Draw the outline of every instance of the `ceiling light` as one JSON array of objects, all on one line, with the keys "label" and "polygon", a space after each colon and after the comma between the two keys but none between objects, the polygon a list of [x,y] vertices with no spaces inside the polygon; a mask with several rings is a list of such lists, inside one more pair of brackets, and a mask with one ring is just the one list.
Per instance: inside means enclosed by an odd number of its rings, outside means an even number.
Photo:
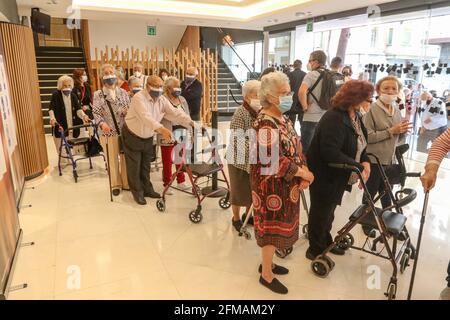
[{"label": "ceiling light", "polygon": [[305,16],[306,15],[305,12],[296,12],[295,15],[296,17]]}]

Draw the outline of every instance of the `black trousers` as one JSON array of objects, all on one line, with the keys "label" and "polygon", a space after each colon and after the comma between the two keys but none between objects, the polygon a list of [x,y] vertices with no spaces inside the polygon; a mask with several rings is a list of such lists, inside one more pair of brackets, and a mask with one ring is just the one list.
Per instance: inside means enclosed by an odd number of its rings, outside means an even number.
[{"label": "black trousers", "polygon": [[125,156],[126,160],[128,182],[130,189],[133,194],[142,195],[142,196],[146,193],[153,191],[153,187],[150,178],[150,164],[153,153],[153,137],[146,139],[140,138],[131,133],[127,127],[123,126],[122,132]]},{"label": "black trousers", "polygon": [[450,287],[450,260],[448,265],[447,272],[447,279],[446,277],[447,282],[447,286]]},{"label": "black trousers", "polygon": [[334,214],[337,204],[336,202],[331,201],[325,197],[321,197],[315,189],[316,188],[310,188],[310,195],[311,205],[309,214],[308,225],[309,251],[316,256],[322,253],[333,241],[331,234],[332,224],[334,220]]},{"label": "black trousers", "polygon": [[[371,168],[371,172],[368,180],[366,183],[366,185],[370,194],[373,200],[373,198],[378,194],[376,193],[380,194],[383,193],[385,189],[385,185],[383,181],[382,176],[377,164],[372,164],[372,162],[370,166]],[[391,204],[391,200],[388,194],[385,194],[380,200],[383,209],[390,206]],[[363,195],[362,203],[366,203],[366,201]]]}]

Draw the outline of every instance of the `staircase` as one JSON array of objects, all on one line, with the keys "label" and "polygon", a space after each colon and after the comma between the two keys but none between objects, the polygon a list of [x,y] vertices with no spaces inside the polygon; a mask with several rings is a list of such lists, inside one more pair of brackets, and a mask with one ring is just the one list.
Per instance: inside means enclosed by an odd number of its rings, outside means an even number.
[{"label": "staircase", "polygon": [[41,105],[44,122],[45,133],[51,133],[50,118],[49,119],[48,109],[52,94],[57,88],[57,79],[62,75],[72,75],[74,68],[86,68],[86,64],[82,48],[76,47],[36,47],[36,56],[40,93]]},{"label": "staircase", "polygon": [[228,87],[229,88],[238,102],[242,103],[243,100],[242,95],[241,85],[236,79],[231,71],[223,60],[219,57],[218,74],[218,108],[219,120],[229,120],[236,110],[240,105],[235,102],[230,94],[227,96]]}]

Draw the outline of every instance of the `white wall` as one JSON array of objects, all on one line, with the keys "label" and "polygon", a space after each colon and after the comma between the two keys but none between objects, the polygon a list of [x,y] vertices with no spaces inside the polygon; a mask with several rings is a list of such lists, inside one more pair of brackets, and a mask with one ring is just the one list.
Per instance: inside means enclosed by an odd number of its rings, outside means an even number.
[{"label": "white wall", "polygon": [[158,49],[165,48],[174,48],[176,49],[184,33],[186,26],[180,25],[168,25],[156,24],[156,36],[147,36],[147,21],[125,21],[121,20],[115,21],[103,21],[89,20],[89,28],[91,59],[95,59],[95,46],[99,51],[104,49],[107,44],[109,48],[119,46],[119,50],[124,50],[132,47],[145,50],[146,47],[153,48],[158,47]]}]

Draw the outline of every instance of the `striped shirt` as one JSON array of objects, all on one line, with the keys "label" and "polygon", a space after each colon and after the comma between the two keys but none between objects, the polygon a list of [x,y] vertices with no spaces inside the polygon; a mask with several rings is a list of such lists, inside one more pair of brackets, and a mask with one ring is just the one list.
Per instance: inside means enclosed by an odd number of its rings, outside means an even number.
[{"label": "striped shirt", "polygon": [[432,147],[430,148],[428,157],[427,162],[427,164],[435,164],[440,165],[442,161],[446,156],[449,151],[450,153],[450,128],[449,128],[437,138],[433,141]]}]

